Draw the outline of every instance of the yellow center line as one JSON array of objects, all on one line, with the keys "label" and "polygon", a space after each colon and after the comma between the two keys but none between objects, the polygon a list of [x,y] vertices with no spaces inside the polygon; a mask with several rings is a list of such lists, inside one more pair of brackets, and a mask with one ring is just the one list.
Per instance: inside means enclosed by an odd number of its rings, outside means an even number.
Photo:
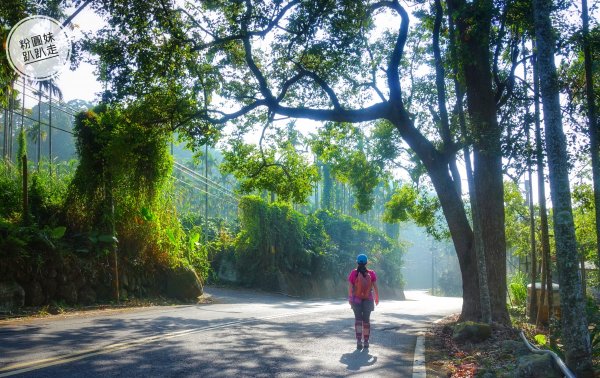
[{"label": "yellow center line", "polygon": [[0,368],[0,377],[6,377],[24,373],[49,367],[72,362],[99,355],[107,354],[115,351],[127,349],[161,340],[171,339],[195,333],[260,321],[301,315],[328,310],[323,308],[305,311],[266,316],[259,318],[253,318],[209,326],[171,332],[163,334],[145,337],[125,342],[120,342],[69,354],[26,362],[17,363]]}]

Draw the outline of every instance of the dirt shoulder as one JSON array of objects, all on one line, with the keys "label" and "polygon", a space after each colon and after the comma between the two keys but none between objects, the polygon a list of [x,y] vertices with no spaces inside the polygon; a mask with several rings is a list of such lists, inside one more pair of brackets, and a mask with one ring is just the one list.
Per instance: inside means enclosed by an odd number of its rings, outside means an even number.
[{"label": "dirt shoulder", "polygon": [[[50,320],[70,318],[89,317],[119,313],[149,310],[161,306],[167,306],[188,305],[191,303],[160,297],[155,298],[151,298],[131,300],[118,303],[102,303],[86,306],[70,306],[54,304],[36,307],[26,307],[10,313],[0,313],[0,326],[39,320]],[[213,296],[206,293],[201,296],[192,304],[209,304],[214,302]]]},{"label": "dirt shoulder", "polygon": [[507,340],[520,341],[517,330],[513,328],[494,324],[492,328],[492,336],[487,340],[480,343],[457,343],[452,339],[453,327],[458,320],[458,313],[440,320],[433,324],[426,334],[425,350],[426,356],[427,377],[451,377],[455,378],[472,377],[483,371],[510,372],[516,367],[516,361],[513,355],[507,352],[502,346]]}]

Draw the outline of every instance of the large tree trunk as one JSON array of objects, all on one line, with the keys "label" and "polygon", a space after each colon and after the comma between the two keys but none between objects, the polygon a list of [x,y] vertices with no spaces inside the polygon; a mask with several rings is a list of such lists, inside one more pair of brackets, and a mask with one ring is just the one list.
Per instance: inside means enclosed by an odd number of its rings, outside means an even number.
[{"label": "large tree trunk", "polygon": [[544,114],[544,121],[546,133],[546,150],[548,158],[553,215],[561,300],[562,340],[565,346],[566,363],[578,377],[593,377],[590,342],[578,268],[578,261],[568,173],[568,160],[566,150],[566,141],[562,126],[562,119],[559,98],[557,74],[554,59],[554,36],[550,18],[550,10],[553,3],[549,0],[533,0],[538,62],[538,67]]},{"label": "large tree trunk", "polygon": [[[483,249],[483,240],[480,228],[479,213],[479,209],[477,205],[473,173],[469,148],[465,145],[463,149],[470,202],[473,220],[473,231],[474,237],[472,245],[473,252],[477,260],[477,273],[478,279],[481,314],[481,320],[487,323],[492,321],[489,287],[487,277],[485,257]],[[463,105],[464,99],[464,91],[458,80],[458,62],[456,57],[455,36],[455,30],[452,17],[448,14],[449,33],[450,47],[455,91],[457,100],[456,107],[461,134],[464,140],[469,139]]]},{"label": "large tree trunk", "polygon": [[471,4],[458,0],[448,1],[450,11],[455,14],[455,22],[458,28],[461,44],[461,58],[466,87],[468,112],[473,129],[474,145],[474,179],[479,215],[479,225],[482,233],[484,250],[487,267],[488,280],[493,321],[505,324],[510,322],[506,302],[506,247],[504,223],[504,209],[501,144],[500,143],[501,131],[496,118],[496,105],[493,91],[489,51],[489,39],[491,20],[491,2],[478,2]]},{"label": "large tree trunk", "polygon": [[[531,155],[528,153],[527,160],[527,171],[528,179],[526,183],[527,202],[529,210],[530,230],[530,250],[532,265],[531,264],[530,280],[532,287],[529,306],[530,310],[529,318],[529,322],[533,324],[536,323],[538,312],[538,302],[536,290],[537,266],[536,248],[535,215],[533,200],[532,173],[532,162]],[[531,152],[530,133],[531,124],[530,120],[529,107],[528,105],[525,110],[526,114],[525,129],[527,144],[527,149]],[[527,61],[525,57],[523,63],[524,77],[524,81],[527,82]],[[526,50],[523,41],[522,43],[522,49],[523,55],[526,55]]]},{"label": "large tree trunk", "polygon": [[461,272],[463,292],[463,303],[461,315],[462,320],[480,320],[481,312],[479,294],[479,286],[477,278],[477,260],[474,255],[473,242],[473,233],[467,217],[462,200],[456,190],[445,159],[435,148],[414,126],[407,113],[400,110],[391,113],[389,119],[399,131],[402,137],[421,160],[426,168],[438,196],[453,242],[457,255]]},{"label": "large tree trunk", "polygon": [[590,147],[592,164],[593,184],[595,208],[596,232],[597,242],[596,246],[597,250],[597,257],[596,266],[600,268],[600,139],[597,121],[595,98],[592,67],[592,58],[589,37],[589,18],[588,13],[587,0],[582,0],[582,16],[583,38],[584,61],[586,84],[586,91],[590,137]]},{"label": "large tree trunk", "polygon": [[463,202],[457,193],[452,180],[448,172],[447,166],[441,164],[435,167],[435,165],[428,169],[429,175],[435,188],[443,210],[457,254],[463,283],[463,303],[461,315],[461,320],[472,320],[479,321],[482,319],[480,294],[479,284],[477,276],[477,259],[475,255],[474,240],[474,236],[465,213]]},{"label": "large tree trunk", "polygon": [[[452,149],[453,141],[446,103],[445,72],[439,41],[440,32],[443,16],[443,9],[441,4],[441,0],[435,0],[435,20],[432,41],[435,63],[435,77],[437,96],[439,119],[439,130],[442,138],[444,150]],[[462,190],[460,174],[456,162],[456,155],[452,154],[448,159],[448,166],[455,184],[455,188],[460,197]]]},{"label": "large tree trunk", "polygon": [[474,232],[473,248],[477,261],[477,271],[478,277],[481,312],[481,319],[483,322],[492,323],[492,314],[490,293],[486,265],[487,267],[484,249],[483,235],[480,228],[481,222],[481,214],[478,205],[473,172],[470,159],[471,159],[469,151],[465,146],[463,153],[465,158],[466,170],[473,221],[473,234]]},{"label": "large tree trunk", "polygon": [[[546,199],[544,171],[544,161],[540,122],[539,91],[539,82],[537,64],[534,53],[533,68],[534,106],[535,112],[534,116],[535,128],[536,159],[537,171],[538,198],[540,217],[541,241],[543,266],[545,281],[544,281],[546,289],[545,294],[548,297],[544,297],[544,292],[542,289],[542,298],[547,298],[548,316],[548,320],[552,319],[553,315],[552,278],[550,255],[549,226],[548,221]],[[549,341],[553,344],[553,338]],[[535,323],[539,324],[540,320]]]}]

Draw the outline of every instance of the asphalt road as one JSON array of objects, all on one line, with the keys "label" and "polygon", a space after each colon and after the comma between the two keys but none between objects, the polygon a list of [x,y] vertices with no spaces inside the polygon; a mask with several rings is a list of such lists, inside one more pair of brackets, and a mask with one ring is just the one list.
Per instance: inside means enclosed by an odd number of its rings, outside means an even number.
[{"label": "asphalt road", "polygon": [[347,301],[308,301],[253,291],[208,288],[207,292],[213,296],[215,303],[207,305],[184,305],[115,310],[48,318],[5,322],[0,323],[0,376],[45,377],[302,377],[310,376],[333,377],[359,376],[364,377],[412,377],[415,343],[418,335],[433,321],[446,315],[460,311],[461,298],[430,297],[421,292],[407,292],[407,301],[382,301],[371,317],[371,348],[357,352],[355,347],[353,314]]}]

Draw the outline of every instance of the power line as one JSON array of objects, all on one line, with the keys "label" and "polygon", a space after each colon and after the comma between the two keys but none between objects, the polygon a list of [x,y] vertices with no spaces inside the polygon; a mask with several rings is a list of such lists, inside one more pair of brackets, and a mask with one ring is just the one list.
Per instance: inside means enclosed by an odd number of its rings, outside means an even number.
[{"label": "power line", "polygon": [[[216,190],[221,194],[231,198],[237,201],[239,200],[238,197],[237,197],[226,192],[222,191],[219,189],[211,186],[210,188],[214,190]],[[188,177],[195,178],[187,173],[188,172],[180,171],[183,173],[187,175]],[[204,184],[204,182],[199,182],[202,184]],[[213,194],[212,192],[211,194]]]},{"label": "power line", "polygon": [[[82,111],[72,108],[64,102],[56,99],[56,103],[60,104],[73,112],[78,113],[76,112]],[[38,92],[40,88],[36,88],[31,86],[25,83],[24,87],[29,90],[33,92]],[[50,99],[50,95],[43,92],[42,93],[42,97],[44,97],[48,99]],[[22,87],[24,85],[20,84],[18,84]],[[13,89],[18,91],[18,89],[17,88]]]},{"label": "power line", "polygon": [[180,164],[174,163],[177,165],[173,166],[181,172],[185,174],[189,177],[193,178],[199,181],[203,184],[211,185],[212,188],[232,197],[238,199],[237,194],[232,191],[209,179],[202,175],[186,169],[182,169]]},{"label": "power line", "polygon": [[194,171],[186,166],[175,161],[174,163],[180,170],[184,170],[195,176],[197,176],[208,181],[210,183],[232,193],[234,193],[232,191],[216,182],[207,177],[206,176]]},{"label": "power line", "polygon": [[15,112],[14,110],[10,110],[10,112],[14,115],[22,116],[22,117],[40,124],[41,125],[48,126],[54,129],[59,130],[73,135],[75,134],[71,131],[67,130],[54,126],[53,126],[46,122],[37,120],[19,112]]},{"label": "power line", "polygon": [[[52,104],[54,103],[46,102],[46,104],[49,104],[49,107],[53,107],[55,109],[62,111],[62,112],[72,116],[74,116],[76,115],[72,113],[65,110],[59,106],[53,105]],[[39,102],[39,98],[32,95],[26,94],[23,95],[31,99],[35,100]],[[70,110],[74,110],[72,111],[79,112],[77,111],[72,109],[67,107]]]},{"label": "power line", "polygon": [[235,195],[235,193],[229,189],[225,187],[205,176],[200,174],[181,164],[177,162],[173,162],[180,170],[184,170],[195,176],[199,177],[207,181],[213,185],[223,189],[225,191]]},{"label": "power line", "polygon": [[233,205],[237,205],[237,203],[233,201],[220,197],[212,193],[206,191],[182,180],[174,176],[172,176],[174,179],[184,184],[185,185],[211,196],[229,203]]}]

